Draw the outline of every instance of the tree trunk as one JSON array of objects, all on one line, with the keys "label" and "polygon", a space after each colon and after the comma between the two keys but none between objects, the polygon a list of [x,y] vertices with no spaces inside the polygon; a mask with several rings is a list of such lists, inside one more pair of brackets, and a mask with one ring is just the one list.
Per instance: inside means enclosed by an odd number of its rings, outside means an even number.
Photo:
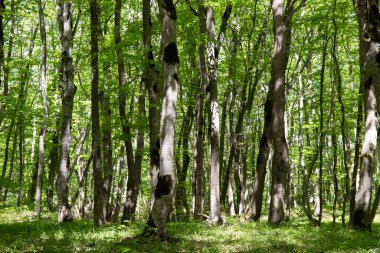
[{"label": "tree trunk", "polygon": [[[176,204],[177,218],[182,219],[188,219],[190,213],[189,208],[187,202],[186,185],[186,181],[188,169],[190,163],[189,148],[189,141],[191,129],[193,121],[193,108],[192,104],[189,104],[186,115],[183,120],[182,143],[182,167],[178,165],[178,173],[177,171],[178,179],[178,184],[176,194]],[[180,141],[179,144],[180,146]]]},{"label": "tree trunk", "polygon": [[[336,220],[336,208],[338,197],[338,185],[337,166],[337,147],[338,149],[337,139],[335,134],[332,135],[333,154],[333,177],[334,191],[333,210],[333,214],[332,212],[333,218],[333,223],[335,226]],[[333,119],[334,121],[334,118]]]},{"label": "tree trunk", "polygon": [[230,16],[232,9],[231,4],[228,4],[222,18],[222,21],[219,36],[216,35],[214,17],[212,8],[208,7],[204,10],[200,16],[201,19],[205,19],[208,39],[206,50],[207,58],[208,80],[206,88],[207,102],[207,106],[209,117],[209,134],[211,154],[210,185],[210,222],[213,224],[221,224],[221,218],[220,191],[220,175],[219,152],[219,122],[218,99],[218,88],[217,84],[218,80],[218,57],[221,43],[227,26],[227,22]]},{"label": "tree trunk", "polygon": [[76,87],[73,82],[74,77],[72,53],[72,29],[71,25],[72,11],[72,5],[71,1],[57,0],[57,16],[59,27],[61,42],[61,68],[60,72],[61,84],[63,88],[62,95],[62,114],[60,151],[59,160],[59,170],[57,182],[58,212],[58,223],[73,221],[68,200],[68,188],[66,180],[69,165],[69,161],[71,137],[71,126],[74,98],[76,91]]},{"label": "tree trunk", "polygon": [[92,145],[93,167],[94,193],[94,222],[95,226],[100,226],[105,223],[105,219],[103,211],[103,171],[102,164],[100,132],[99,99],[99,76],[98,57],[99,51],[98,47],[99,31],[99,20],[98,15],[100,11],[97,0],[91,0],[90,3],[91,25],[91,98],[91,108],[92,130]]},{"label": "tree trunk", "polygon": [[[198,53],[199,57],[198,61],[199,77],[200,82],[197,88],[196,109],[195,134],[194,147],[194,153],[193,176],[192,180],[193,198],[193,215],[195,219],[202,218],[203,207],[204,185],[204,149],[203,145],[204,137],[204,117],[203,113],[204,109],[204,89],[208,81],[206,65],[205,50],[205,45],[204,38],[201,36],[202,39],[198,49]],[[204,18],[200,18],[199,22],[200,34],[204,35],[206,31],[206,21]],[[200,17],[203,15],[204,10],[203,6],[199,5],[198,9]]]},{"label": "tree trunk", "polygon": [[[8,180],[11,181],[13,174],[15,157],[17,146],[18,128],[17,126],[14,130],[13,135],[13,141],[11,154],[10,159],[9,171],[8,176]],[[2,200],[5,202],[7,199],[7,195],[8,191],[7,187],[4,192],[4,194]]]},{"label": "tree trunk", "polygon": [[355,208],[355,201],[357,182],[357,175],[359,167],[362,163],[362,158],[360,153],[360,149],[362,144],[363,112],[363,102],[364,94],[363,94],[365,79],[364,71],[364,67],[366,59],[366,50],[363,38],[364,34],[365,18],[364,7],[362,2],[355,1],[354,4],[355,9],[358,20],[359,42],[359,57],[360,77],[360,81],[359,92],[357,100],[357,107],[358,105],[356,128],[355,144],[354,165],[352,175],[351,187],[350,192],[350,224],[353,225],[353,216]]},{"label": "tree trunk", "polygon": [[318,186],[318,210],[316,214],[318,215],[318,221],[317,225],[320,226],[322,217],[323,209],[323,149],[325,140],[324,117],[323,103],[324,93],[324,82],[327,48],[328,40],[326,32],[325,36],[325,40],[323,45],[321,73],[320,74],[320,94],[319,98],[320,114],[319,131],[319,135],[320,140],[319,141],[320,145],[319,152],[319,166],[318,173],[319,171]]},{"label": "tree trunk", "polygon": [[[102,125],[102,134],[103,156],[103,168],[104,172],[103,191],[103,205],[102,210],[103,216],[108,223],[110,216],[110,206],[109,206],[111,190],[113,175],[112,150],[112,136],[111,115],[110,98],[109,91],[105,88],[100,97],[102,113],[104,123]],[[105,77],[108,78],[108,76]]]},{"label": "tree trunk", "polygon": [[[5,0],[0,0],[0,86],[4,85],[3,84],[3,78],[2,80],[3,75],[2,75],[4,67],[4,55],[5,57],[4,50],[4,42],[3,23],[3,16],[5,8],[4,1]],[[4,88],[4,94],[5,92],[5,86]],[[1,108],[4,109],[6,108]]]},{"label": "tree trunk", "polygon": [[38,217],[41,211],[41,207],[42,189],[44,170],[45,164],[44,158],[45,154],[45,138],[46,130],[48,123],[48,113],[47,90],[47,62],[46,64],[47,59],[46,50],[47,52],[46,37],[46,32],[44,14],[44,10],[42,4],[42,0],[39,0],[38,3],[39,21],[40,25],[40,34],[42,45],[41,59],[40,74],[40,87],[42,96],[43,104],[43,112],[44,118],[43,125],[40,132],[39,139],[39,145],[38,168],[37,180],[36,203],[36,208],[35,212]]},{"label": "tree trunk", "polygon": [[[365,133],[362,150],[362,165],[360,173],[359,186],[355,199],[355,206],[352,218],[352,224],[354,228],[360,229],[371,230],[371,204],[374,164],[373,158],[374,158],[377,142],[377,130],[376,126],[377,118],[376,114],[380,109],[380,103],[378,103],[380,96],[379,92],[380,88],[380,67],[378,63],[378,59],[380,55],[380,33],[379,35],[380,17],[379,10],[377,1],[367,0],[363,2],[354,1],[354,4],[359,22],[361,33],[359,39],[364,41],[364,48],[366,57],[363,70],[361,73],[364,85],[363,96],[366,119]],[[364,20],[364,26],[361,26],[361,20]],[[366,27],[364,31],[360,27]]]},{"label": "tree trunk", "polygon": [[163,69],[164,93],[162,106],[160,134],[161,145],[160,160],[160,167],[157,179],[157,184],[154,190],[154,201],[152,211],[152,217],[155,224],[158,227],[160,236],[166,236],[165,227],[171,211],[173,199],[175,192],[175,182],[176,182],[173,157],[174,153],[174,141],[176,114],[176,108],[178,89],[178,68],[179,62],[178,51],[176,41],[176,20],[177,18],[175,6],[172,0],[158,1],[161,18],[162,26],[161,42],[163,47],[163,57],[162,61]]},{"label": "tree trunk", "polygon": [[115,39],[115,43],[117,47],[118,78],[119,86],[119,108],[120,120],[123,134],[123,138],[126,149],[127,159],[128,172],[127,187],[127,193],[124,205],[123,213],[122,218],[122,223],[126,220],[133,221],[136,207],[136,203],[138,192],[137,183],[138,185],[138,172],[135,166],[134,156],[133,153],[132,138],[129,119],[126,114],[126,89],[125,70],[123,52],[121,44],[121,40],[120,27],[122,2],[121,0],[117,0],[115,6],[115,23],[114,27]]},{"label": "tree trunk", "polygon": [[58,130],[57,130],[53,132],[51,151],[50,149],[49,158],[50,162],[49,165],[49,169],[48,182],[46,195],[48,212],[52,212],[54,210],[55,206],[54,202],[53,204],[54,188],[55,180],[58,169],[59,159],[59,141]]},{"label": "tree trunk", "polygon": [[[159,112],[158,107],[161,95],[161,86],[158,80],[158,71],[156,70],[156,66],[154,62],[154,58],[151,40],[152,38],[152,24],[151,17],[150,0],[143,0],[143,35],[144,57],[144,80],[146,83],[145,87],[147,88],[149,96],[149,131],[150,153],[150,185],[153,190],[157,183],[157,177],[159,169],[160,157],[159,123]],[[154,200],[154,191],[152,190],[150,194],[150,212],[152,208]],[[153,221],[149,223],[154,225]],[[151,216],[149,220],[152,221]]]},{"label": "tree trunk", "polygon": [[[14,123],[14,119],[12,119],[12,121],[10,125],[10,128],[7,135],[4,150],[4,159],[2,169],[1,177],[1,181],[4,182],[7,167],[8,163],[9,153],[9,147],[11,136],[13,132]],[[0,201],[2,200],[1,195],[3,188],[3,184],[0,184]]]},{"label": "tree trunk", "polygon": [[272,171],[271,196],[269,214],[269,222],[273,224],[279,224],[285,222],[286,188],[287,183],[286,181],[289,170],[288,151],[285,135],[285,124],[284,120],[285,102],[285,74],[288,58],[286,47],[286,40],[289,39],[287,29],[290,29],[285,21],[285,5],[284,0],[274,0],[272,5],[273,19],[274,47],[274,56],[272,60],[272,68],[270,86],[273,102],[271,110],[272,130],[274,153],[273,151]]},{"label": "tree trunk", "polygon": [[[334,32],[333,50],[332,54],[334,62],[335,69],[334,70],[335,79],[337,86],[338,98],[341,109],[342,118],[341,119],[341,133],[342,139],[343,159],[345,175],[345,192],[343,201],[342,214],[342,224],[345,225],[346,211],[346,205],[350,198],[350,187],[349,164],[349,160],[347,148],[347,143],[348,141],[346,131],[346,120],[345,109],[342,96],[342,84],[340,68],[337,53],[336,54],[337,48],[337,27],[336,20],[333,18]],[[336,7],[336,0],[334,2],[334,12]]]}]

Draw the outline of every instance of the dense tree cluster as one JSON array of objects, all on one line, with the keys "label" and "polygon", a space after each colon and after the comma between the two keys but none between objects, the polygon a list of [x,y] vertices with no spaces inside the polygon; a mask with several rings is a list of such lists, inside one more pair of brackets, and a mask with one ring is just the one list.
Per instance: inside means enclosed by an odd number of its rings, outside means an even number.
[{"label": "dense tree cluster", "polygon": [[10,205],[33,204],[37,216],[46,211],[58,211],[58,222],[67,222],[79,217],[92,218],[97,226],[112,222],[146,219],[149,226],[157,227],[160,235],[165,236],[165,224],[171,219],[183,220],[207,218],[211,224],[223,224],[224,214],[257,221],[266,213],[271,224],[282,224],[289,220],[292,210],[300,210],[315,226],[321,226],[325,214],[331,214],[334,223],[350,224],[355,228],[370,230],[380,198],[377,167],[377,117],[380,107],[380,15],[377,0],[354,0],[351,5],[341,0],[318,1],[294,0],[213,1],[205,0],[124,0],[67,0],[45,1],[0,0],[0,133],[1,160],[0,201]]}]

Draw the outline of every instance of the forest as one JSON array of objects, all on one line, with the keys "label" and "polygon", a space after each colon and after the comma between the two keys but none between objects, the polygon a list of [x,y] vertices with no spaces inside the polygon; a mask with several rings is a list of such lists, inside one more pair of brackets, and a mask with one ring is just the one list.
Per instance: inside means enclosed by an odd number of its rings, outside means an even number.
[{"label": "forest", "polygon": [[377,116],[380,112],[380,16],[378,0],[219,0],[0,0],[0,252],[380,252],[380,217],[376,216],[380,202],[380,182]]}]

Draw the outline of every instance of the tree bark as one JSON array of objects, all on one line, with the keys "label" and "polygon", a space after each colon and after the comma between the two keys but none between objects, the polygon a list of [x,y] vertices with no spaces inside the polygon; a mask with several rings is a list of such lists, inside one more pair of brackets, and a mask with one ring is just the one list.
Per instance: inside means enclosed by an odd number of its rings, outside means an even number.
[{"label": "tree bark", "polygon": [[103,201],[102,206],[103,204],[102,210],[103,216],[108,223],[110,220],[110,206],[109,206],[111,190],[113,175],[112,150],[112,135],[111,114],[110,97],[109,92],[106,87],[105,90],[101,93],[100,98],[102,114],[104,123],[102,125],[102,134],[103,156],[103,169],[104,173],[103,190]]},{"label": "tree bark", "polygon": [[60,81],[63,88],[62,93],[62,112],[61,135],[59,162],[59,169],[57,183],[58,211],[58,223],[73,221],[68,200],[68,188],[66,180],[69,165],[69,161],[71,137],[71,127],[74,98],[76,91],[76,87],[74,84],[74,76],[72,52],[72,29],[71,25],[72,15],[72,2],[70,1],[57,0],[57,16],[60,34],[61,46],[61,58]]},{"label": "tree bark", "polygon": [[154,190],[154,201],[152,211],[152,217],[155,224],[158,227],[160,236],[166,236],[165,227],[169,217],[175,192],[175,184],[176,180],[174,168],[174,141],[176,114],[176,108],[178,89],[178,70],[179,62],[178,51],[176,41],[176,20],[177,18],[175,5],[172,0],[160,0],[158,3],[160,12],[162,27],[161,41],[163,50],[163,57],[162,61],[163,69],[164,93],[162,105],[160,135],[161,144],[160,161],[160,167],[157,179],[157,184]]},{"label": "tree bark", "polygon": [[57,130],[53,132],[51,149],[49,154],[49,158],[50,162],[49,165],[49,169],[48,182],[46,195],[48,212],[52,212],[54,210],[55,206],[53,202],[54,192],[54,187],[56,175],[58,170],[59,160],[59,141],[58,130]]},{"label": "tree bark", "polygon": [[40,132],[39,138],[38,167],[37,180],[36,203],[36,208],[35,212],[37,216],[40,216],[41,210],[42,188],[44,171],[45,163],[44,159],[45,153],[45,136],[48,123],[48,113],[47,90],[47,53],[46,36],[46,32],[44,14],[44,8],[42,5],[42,0],[39,0],[38,3],[39,20],[40,26],[40,34],[42,46],[41,58],[40,73],[40,87],[42,96],[43,104],[43,114],[44,116],[43,125]]},{"label": "tree bark", "polygon": [[364,3],[355,0],[354,5],[358,21],[359,41],[359,57],[360,77],[360,81],[359,92],[357,100],[358,105],[356,128],[355,144],[354,165],[352,175],[350,194],[350,224],[353,225],[353,216],[355,208],[355,199],[357,188],[357,175],[359,168],[362,163],[361,151],[360,149],[362,144],[363,118],[363,102],[364,94],[363,94],[365,79],[364,71],[364,67],[366,59],[366,50],[364,40],[362,39],[364,35],[365,18],[364,7]]},{"label": "tree bark", "polygon": [[[183,128],[182,135],[181,141],[182,139],[182,166],[177,166],[178,184],[176,194],[176,212],[177,218],[186,220],[189,216],[190,212],[189,213],[189,208],[187,203],[186,184],[186,180],[187,176],[188,168],[190,164],[189,147],[189,141],[191,129],[193,122],[193,108],[192,104],[189,104],[187,111],[182,124]],[[179,143],[179,147],[181,143],[179,140],[178,145]]]},{"label": "tree bark", "polygon": [[380,111],[380,96],[379,92],[380,88],[380,67],[378,63],[380,54],[380,15],[377,1],[370,0],[364,1],[353,1],[359,21],[364,19],[364,27],[367,28],[360,33],[360,40],[364,40],[365,59],[364,67],[361,73],[364,85],[363,96],[366,120],[365,127],[365,133],[362,150],[362,165],[360,173],[359,186],[355,199],[355,206],[352,217],[352,224],[354,228],[367,230],[371,230],[371,204],[374,164],[374,158],[377,142],[377,127],[376,129],[377,118],[376,113]]},{"label": "tree bark", "polygon": [[91,108],[92,130],[92,145],[93,167],[94,193],[94,222],[95,226],[100,226],[105,223],[105,219],[103,211],[103,170],[102,165],[100,127],[99,104],[99,76],[98,57],[99,51],[98,47],[99,31],[99,19],[98,14],[100,10],[98,6],[97,0],[90,0],[91,30],[91,79]]},{"label": "tree bark", "polygon": [[218,37],[216,36],[214,17],[212,8],[208,7],[202,12],[201,19],[205,19],[208,39],[206,50],[207,57],[208,81],[206,88],[207,102],[207,108],[209,116],[209,134],[211,154],[210,185],[210,220],[211,224],[219,224],[222,222],[221,217],[220,192],[220,182],[219,145],[219,122],[218,99],[218,88],[217,84],[218,80],[218,57],[221,43],[227,26],[227,22],[231,14],[232,8],[231,4],[228,4],[222,18],[221,28]]}]

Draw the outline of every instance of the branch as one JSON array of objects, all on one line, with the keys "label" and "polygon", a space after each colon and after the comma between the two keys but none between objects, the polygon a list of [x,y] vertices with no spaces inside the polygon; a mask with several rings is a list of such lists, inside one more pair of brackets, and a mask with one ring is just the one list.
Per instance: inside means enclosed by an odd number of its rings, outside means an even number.
[{"label": "branch", "polygon": [[289,5],[286,11],[286,17],[285,22],[288,22],[296,12],[306,5],[306,1],[308,0],[301,0],[300,4],[295,8],[293,9],[294,4],[295,0],[293,0]]},{"label": "branch", "polygon": [[189,0],[185,0],[189,8],[190,12],[194,14],[195,16],[199,17],[199,13],[193,8],[189,2]]},{"label": "branch", "polygon": [[226,31],[229,18],[230,18],[232,11],[232,4],[230,3],[228,3],[222,17],[222,22],[220,28],[220,29],[217,40],[216,51],[216,58],[218,58],[218,55],[220,47],[224,39],[224,35]]}]

